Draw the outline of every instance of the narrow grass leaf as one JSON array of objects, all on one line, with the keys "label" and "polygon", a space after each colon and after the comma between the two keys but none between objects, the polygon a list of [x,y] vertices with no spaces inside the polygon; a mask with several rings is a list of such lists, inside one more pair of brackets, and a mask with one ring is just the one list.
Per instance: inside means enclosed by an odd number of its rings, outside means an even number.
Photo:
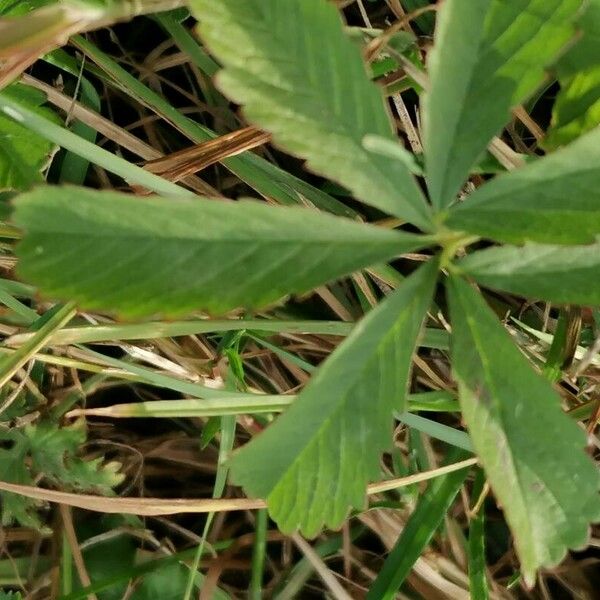
[{"label": "narrow grass leaf", "polygon": [[[348,335],[356,324],[352,322],[318,320],[308,321],[257,319],[191,319],[183,321],[153,321],[138,323],[124,323],[89,325],[81,325],[63,328],[55,333],[52,338],[52,345],[85,344],[103,342],[116,342],[120,340],[141,340],[243,330],[276,334],[283,333],[310,334],[320,334],[344,337]],[[420,347],[449,350],[449,335],[446,330],[434,328],[426,328],[420,341]],[[14,282],[15,286],[4,285],[6,281],[0,281],[0,299],[21,294],[21,284]],[[13,347],[19,346],[31,337],[32,333],[20,333],[5,339],[5,345]],[[20,310],[25,314],[25,305]],[[27,312],[32,316],[35,311]]]},{"label": "narrow grass leaf", "polygon": [[40,189],[20,196],[16,201],[15,223],[26,232],[17,249],[20,277],[38,286],[44,295],[55,298],[71,298],[86,308],[116,312],[131,318],[157,314],[175,316],[202,309],[222,314],[234,308],[265,306],[290,293],[302,292],[363,267],[422,246],[422,237],[361,224],[308,209],[275,207],[252,201],[228,203],[203,199],[141,198],[130,195],[65,187]]},{"label": "narrow grass leaf", "polygon": [[[307,321],[256,319],[191,319],[182,321],[153,321],[138,323],[122,323],[91,325],[81,325],[62,329],[54,334],[52,341],[53,345],[83,344],[124,340],[141,340],[243,330],[271,333],[323,334],[327,335],[346,336],[352,331],[355,323],[340,321]],[[25,333],[12,336],[5,341],[8,346],[18,346],[28,339],[32,334]],[[426,330],[423,341],[438,347],[438,329]],[[0,302],[3,294],[8,294],[0,281]],[[429,336],[426,332],[433,332]],[[446,343],[446,349],[450,346]]]},{"label": "narrow grass leaf", "polygon": [[235,395],[217,398],[171,400],[162,400],[132,403],[125,403],[104,407],[81,409],[75,409],[67,413],[69,417],[82,416],[99,416],[115,418],[165,418],[208,417],[228,415],[270,413],[285,411],[293,402],[296,396],[276,395],[240,394],[239,398]]},{"label": "narrow grass leaf", "polygon": [[486,287],[521,295],[528,298],[532,297],[558,304],[600,305],[600,242],[585,246],[559,246],[528,244],[522,247],[508,246],[496,247],[476,252],[458,262],[459,269]]},{"label": "narrow grass leaf", "polygon": [[590,522],[600,518],[600,505],[598,500],[599,478],[595,466],[584,451],[585,435],[573,421],[561,411],[559,398],[548,381],[533,370],[489,307],[470,285],[458,278],[451,278],[448,287],[453,330],[452,345],[453,373],[458,385],[464,420],[469,429],[473,444],[486,472],[489,482],[510,526],[526,583],[532,586],[537,569],[556,565],[570,548],[582,548],[587,542]]},{"label": "narrow grass leaf", "polygon": [[[0,388],[6,384],[15,374],[24,365],[42,348],[46,345],[55,331],[59,329],[72,319],[76,312],[73,304],[70,303],[58,308],[54,314],[44,322],[30,339],[17,350],[9,355],[2,358],[0,362]],[[40,321],[44,319],[44,317],[40,317]]]},{"label": "narrow grass leaf", "polygon": [[[286,411],[297,398],[293,395],[264,395],[244,393],[239,395],[233,394],[216,398],[161,400],[118,404],[104,407],[73,409],[68,413],[67,417],[88,416],[100,416],[114,418],[186,418],[211,417],[227,415],[274,413]],[[457,401],[447,392],[429,392],[431,393],[411,394],[408,398],[408,411],[458,412],[459,408]],[[411,415],[404,413],[401,420],[410,420]],[[450,430],[464,435],[467,443],[469,442],[468,436],[456,430]],[[435,423],[441,427],[446,427]]]},{"label": "narrow grass leaf", "polygon": [[429,209],[414,178],[401,162],[371,152],[362,145],[363,138],[370,134],[393,140],[390,118],[385,109],[381,92],[369,79],[359,49],[345,33],[336,7],[325,0],[238,0],[193,0],[189,5],[200,22],[200,32],[209,47],[226,68],[217,76],[221,89],[235,101],[243,105],[248,119],[272,133],[275,143],[305,159],[309,168],[348,187],[360,200],[424,228],[430,228]]},{"label": "narrow grass leaf", "polygon": [[[39,316],[36,311],[20,301],[0,286],[0,302],[10,309],[24,321],[28,325],[32,324]],[[34,333],[26,334],[28,338],[32,337]]]},{"label": "narrow grass leaf", "polygon": [[249,596],[250,600],[262,600],[263,596],[262,589],[262,583],[264,575],[265,559],[267,551],[267,547],[266,538],[268,522],[268,513],[266,509],[261,509],[256,512],[255,527],[255,539],[253,548],[252,559],[251,579],[249,590]]},{"label": "narrow grass leaf", "polygon": [[446,0],[438,13],[435,44],[429,60],[431,87],[424,100],[424,136],[428,186],[434,207],[440,209],[453,202],[470,169],[483,152],[493,136],[498,134],[509,118],[509,109],[526,99],[543,81],[545,70],[551,64],[574,35],[574,22],[582,5],[580,0]]},{"label": "narrow grass leaf", "polygon": [[498,177],[481,187],[458,206],[451,210],[445,224],[450,228],[503,242],[519,244],[528,241],[557,244],[583,244],[593,242],[600,233],[600,191],[598,169],[600,162],[600,129],[589,133],[567,147],[522,168]]},{"label": "narrow grass leaf", "polygon": [[[284,205],[298,205],[307,200],[317,208],[342,216],[355,217],[356,212],[336,199],[252,152],[247,152],[241,155],[231,157],[223,161],[223,165],[243,181],[266,198],[272,199]],[[116,61],[88,40],[80,36],[76,36],[70,41],[91,59],[84,64],[84,68],[103,81],[110,87],[114,87],[133,99],[148,107],[196,144],[215,139],[218,134],[182,113],[165,99],[124,68]],[[79,65],[70,55],[56,51],[46,57],[49,62],[69,71],[79,71]],[[92,65],[92,61],[98,65],[99,70]]]},{"label": "narrow grass leaf", "polygon": [[[419,500],[416,508],[411,515],[395,545],[386,559],[384,564],[366,596],[366,600],[392,600],[396,598],[397,592],[408,576],[414,564],[419,558],[431,540],[459,491],[468,473],[468,469],[462,469],[437,478],[431,482],[425,493]],[[447,465],[464,460],[469,456],[465,450],[455,450],[449,454]]]},{"label": "narrow grass leaf", "polygon": [[489,596],[489,591],[487,582],[486,569],[485,540],[485,511],[483,506],[476,506],[484,490],[485,480],[485,476],[483,471],[479,469],[475,478],[471,497],[472,503],[477,509],[477,513],[471,516],[469,526],[468,549],[468,567],[471,598],[474,600],[488,600]]},{"label": "narrow grass leaf", "polygon": [[424,417],[419,415],[406,412],[402,413],[397,412],[395,415],[397,419],[405,424],[409,427],[436,439],[440,440],[452,446],[472,452],[473,446],[469,435],[463,431]]},{"label": "narrow grass leaf", "polygon": [[437,260],[432,260],[407,279],[376,308],[372,310],[317,372],[291,407],[275,423],[236,454],[232,460],[232,479],[252,495],[267,498],[270,514],[282,531],[289,532],[299,529],[309,536],[315,536],[324,524],[331,527],[338,527],[347,515],[350,507],[362,508],[365,504],[365,491],[368,481],[378,477],[380,453],[391,445],[391,418],[394,408],[402,410],[407,406],[407,383],[413,355],[422,321],[431,302],[438,267]]},{"label": "narrow grass leaf", "polygon": [[45,114],[41,114],[30,106],[19,97],[15,97],[6,90],[1,90],[0,95],[0,112],[19,124],[46,140],[64,148],[121,177],[128,183],[137,184],[157,193],[188,197],[193,195],[185,189],[162,178],[82,138],[55,122]]}]

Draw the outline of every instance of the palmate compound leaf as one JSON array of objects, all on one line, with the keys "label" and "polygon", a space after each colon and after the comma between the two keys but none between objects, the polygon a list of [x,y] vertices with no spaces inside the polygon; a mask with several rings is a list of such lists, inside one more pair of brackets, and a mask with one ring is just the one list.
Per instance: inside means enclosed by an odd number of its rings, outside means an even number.
[{"label": "palmate compound leaf", "polygon": [[459,387],[459,397],[463,416],[494,493],[503,509],[512,532],[526,582],[533,585],[537,568],[558,564],[569,548],[580,548],[586,544],[590,522],[600,519],[599,478],[595,466],[584,451],[585,436],[576,423],[562,412],[559,398],[547,380],[536,374],[482,298],[468,283],[457,277],[452,277],[448,285],[452,332],[451,350],[453,373]]},{"label": "palmate compound leaf", "polygon": [[435,44],[429,58],[430,90],[425,96],[423,117],[427,180],[433,207],[442,208],[453,202],[469,171],[494,135],[498,134],[509,118],[509,109],[526,99],[543,81],[545,70],[558,56],[575,34],[574,24],[584,0],[446,0],[439,11]]},{"label": "palmate compound leaf", "polygon": [[563,246],[528,244],[522,247],[508,246],[496,247],[476,252],[459,261],[457,265],[462,272],[472,277],[479,283],[484,286],[530,298],[536,298],[557,304],[600,305],[600,243],[581,246]]},{"label": "palmate compound leaf", "polygon": [[337,9],[327,0],[191,0],[190,7],[200,22],[200,32],[209,47],[226,68],[217,76],[220,87],[231,98],[242,105],[249,120],[272,133],[274,141],[285,149],[305,159],[309,168],[346,186],[362,201],[426,229],[430,228],[429,208],[415,180],[402,163],[367,150],[362,144],[364,136],[375,135],[393,140],[391,125],[380,90],[368,79],[360,51],[344,32]]},{"label": "palmate compound leaf", "polygon": [[264,306],[290,293],[304,292],[330,280],[428,244],[429,238],[379,228],[303,208],[283,208],[252,201],[226,202],[205,199],[141,198],[131,195],[72,187],[45,187],[20,195],[15,202],[14,222],[26,232],[16,251],[19,258],[18,272],[22,278],[34,284],[48,297],[75,300],[84,307],[115,312],[130,318],[156,314],[172,316],[203,309],[220,315],[234,308]]},{"label": "palmate compound leaf", "polygon": [[367,482],[378,477],[380,453],[391,445],[392,411],[405,411],[408,382],[412,359],[424,318],[431,303],[439,261],[432,259],[402,283],[400,287],[368,314],[320,368],[290,408],[271,426],[233,456],[231,463],[233,481],[243,486],[250,495],[266,498],[271,516],[283,532],[299,529],[308,536],[315,536],[322,526],[338,527],[347,515],[350,507],[364,508]]},{"label": "palmate compound leaf", "polygon": [[559,62],[557,66],[558,78],[561,88],[553,108],[552,123],[542,144],[548,150],[571,142],[582,134],[600,125],[600,62],[598,58],[600,54],[600,0],[587,0],[587,8],[579,21],[580,37],[576,44]]},{"label": "palmate compound leaf", "polygon": [[584,244],[593,242],[600,233],[600,128],[587,134],[568,146],[529,165],[496,178],[482,186],[462,203],[450,210],[445,225],[449,228],[507,243],[522,243],[528,241],[562,244]]}]

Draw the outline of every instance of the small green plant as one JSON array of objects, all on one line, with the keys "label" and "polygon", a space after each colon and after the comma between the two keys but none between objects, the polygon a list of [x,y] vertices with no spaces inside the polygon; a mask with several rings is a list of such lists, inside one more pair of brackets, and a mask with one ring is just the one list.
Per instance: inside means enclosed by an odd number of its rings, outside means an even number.
[{"label": "small green plant", "polygon": [[[41,477],[51,484],[57,484],[75,491],[91,491],[103,494],[110,494],[113,488],[122,481],[123,476],[118,473],[119,463],[102,464],[102,458],[86,461],[78,457],[79,450],[86,439],[84,424],[79,421],[68,427],[58,428],[57,424],[51,421],[41,421],[36,424],[4,432],[0,430],[0,441],[10,447],[0,450],[0,480],[14,483],[32,485]],[[20,525],[39,528],[41,523],[36,512],[36,502],[9,492],[0,492],[3,505],[2,520],[4,525],[17,521]]]},{"label": "small green plant", "polygon": [[[561,408],[561,398],[537,361],[523,354],[479,287],[561,305],[600,305],[600,149],[598,64],[588,57],[600,53],[600,2],[596,0],[446,0],[438,11],[434,45],[425,71],[410,63],[423,94],[424,157],[415,157],[399,144],[378,86],[368,77],[361,49],[345,30],[335,6],[326,0],[190,0],[189,7],[199,22],[199,34],[222,67],[217,76],[218,88],[242,108],[247,119],[272,134],[275,145],[305,160],[307,169],[343,185],[357,200],[412,227],[392,230],[306,208],[276,207],[250,200],[229,203],[191,196],[139,198],[132,195],[68,187],[38,187],[16,197],[13,224],[24,234],[17,246],[19,276],[49,299],[74,301],[83,308],[111,312],[133,320],[151,316],[174,317],[201,310],[214,317],[239,308],[250,311],[409,252],[422,251],[430,258],[367,314],[313,376],[284,414],[230,458],[232,479],[251,495],[266,499],[269,513],[282,531],[316,536],[324,526],[338,528],[352,510],[364,509],[367,485],[380,477],[380,455],[391,447],[392,418],[407,411],[412,361],[429,313],[443,311],[451,327],[450,355],[462,416],[478,460],[511,528],[526,583],[533,584],[538,568],[557,564],[569,549],[585,546],[590,523],[600,520],[599,475],[585,448],[585,434]],[[555,152],[526,161],[498,138],[511,112],[543,86],[549,69],[555,69],[562,84],[546,148]],[[420,510],[441,516],[464,481],[464,472],[440,483]],[[506,170],[467,195],[460,192],[488,149]],[[11,87],[0,94],[0,105],[5,113],[26,123],[34,108]],[[377,585],[370,598],[388,597]],[[167,195],[152,179],[142,183]],[[39,172],[40,160],[32,155],[32,170]]]}]

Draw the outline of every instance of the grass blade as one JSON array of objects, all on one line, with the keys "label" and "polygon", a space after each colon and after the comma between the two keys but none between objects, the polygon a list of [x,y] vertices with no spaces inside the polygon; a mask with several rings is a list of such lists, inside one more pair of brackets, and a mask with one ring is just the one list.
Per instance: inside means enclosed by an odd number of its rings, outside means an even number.
[{"label": "grass blade", "polygon": [[264,509],[256,511],[255,538],[252,557],[251,578],[249,593],[250,600],[260,600],[263,598],[262,593],[262,583],[266,552],[266,538],[268,519],[268,511]]},{"label": "grass blade", "polygon": [[17,350],[9,355],[3,358],[0,363],[0,388],[4,386],[15,374],[24,365],[42,348],[46,345],[51,338],[53,334],[73,318],[76,313],[75,307],[73,303],[68,303],[61,307],[57,307],[57,310],[48,319],[46,314],[39,318],[43,323],[31,338]]},{"label": "grass blade", "polygon": [[9,96],[5,91],[0,91],[0,111],[17,122],[22,124],[42,137],[82,157],[114,174],[123,178],[126,182],[140,185],[154,192],[174,196],[191,197],[191,192],[127,161],[80,137],[67,129],[40,115],[16,98]]},{"label": "grass blade", "polygon": [[[431,483],[425,493],[419,501],[394,547],[389,554],[378,576],[368,592],[366,600],[392,600],[410,572],[413,565],[420,556],[432,538],[446,513],[460,489],[468,473],[468,469],[463,469],[438,478]],[[464,450],[455,450],[449,455],[448,463],[464,460],[468,455]]]},{"label": "grass blade", "polygon": [[[489,596],[486,573],[485,540],[485,513],[483,505],[475,506],[476,514],[471,517],[469,529],[468,552],[470,591],[473,600],[488,600]],[[472,500],[479,505],[480,496],[484,493],[485,477],[483,470],[479,469],[476,476],[472,492]]]}]

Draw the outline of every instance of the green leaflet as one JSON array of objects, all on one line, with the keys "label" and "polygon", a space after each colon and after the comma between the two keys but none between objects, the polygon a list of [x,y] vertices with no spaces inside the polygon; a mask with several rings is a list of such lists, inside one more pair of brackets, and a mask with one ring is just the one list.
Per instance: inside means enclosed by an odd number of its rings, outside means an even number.
[{"label": "green leaflet", "polygon": [[20,275],[37,286],[47,297],[73,299],[88,308],[112,311],[131,317],[156,314],[173,315],[204,309],[212,313],[224,313],[236,307],[264,306],[290,293],[303,292],[330,280],[427,244],[427,238],[383,229],[324,214],[310,209],[273,207],[260,202],[244,201],[233,203],[202,199],[146,198],[74,187],[47,187],[21,195],[15,202],[14,222],[26,232],[17,248]]},{"label": "green leaflet", "polygon": [[470,169],[485,149],[491,138],[499,132],[509,117],[509,109],[527,98],[542,83],[545,68],[550,65],[574,34],[573,23],[582,5],[582,0],[447,0],[439,11],[435,45],[429,60],[431,88],[425,96],[423,121],[428,186],[433,206],[440,209],[453,202]]},{"label": "green leaflet", "polygon": [[477,453],[485,469],[488,479],[513,533],[525,580],[530,586],[534,581],[537,568],[558,564],[569,548],[581,548],[587,541],[589,522],[600,518],[600,506],[598,497],[599,479],[595,466],[584,451],[585,435],[572,420],[561,411],[559,399],[548,381],[533,370],[479,294],[465,282],[457,278],[451,278],[448,286],[453,332],[451,352],[454,376],[458,384],[462,411]]},{"label": "green leaflet", "polygon": [[348,187],[361,201],[409,221],[424,229],[430,228],[429,209],[415,180],[402,164],[388,157],[375,154],[364,148],[362,141],[367,134],[393,139],[391,125],[380,90],[369,80],[358,48],[344,33],[336,7],[325,0],[193,0],[189,4],[200,23],[200,33],[210,48],[226,68],[217,76],[221,89],[235,101],[243,105],[248,119],[271,132],[277,145],[305,159],[309,168]]},{"label": "green leaflet", "polygon": [[496,289],[521,295],[528,298],[538,298],[557,304],[600,305],[600,242],[592,245],[571,247],[529,244],[522,247],[507,246],[492,248],[474,253],[458,262],[459,269],[482,285]]},{"label": "green leaflet", "polygon": [[[43,182],[41,172],[48,163],[55,145],[29,130],[26,126],[16,122],[12,119],[0,114],[0,190],[23,190],[35,183]],[[41,107],[46,100],[45,95],[37,90],[21,84],[14,84],[2,91],[5,95],[15,98],[27,104],[30,109],[56,122],[56,116],[50,109]]]},{"label": "green leaflet", "polygon": [[581,38],[577,43],[558,64],[558,75],[561,86],[553,111],[552,124],[543,143],[545,148],[550,149],[569,143],[582,134],[592,129],[600,124],[600,66],[597,61],[600,54],[600,0],[588,0],[587,9],[580,20]]},{"label": "green leaflet", "polygon": [[364,508],[366,484],[378,476],[380,453],[389,446],[393,410],[404,411],[407,405],[407,383],[413,355],[424,316],[430,305],[439,262],[433,259],[402,283],[400,287],[367,315],[317,372],[294,403],[278,420],[235,455],[231,462],[232,479],[253,495],[266,498],[271,516],[283,532],[299,529],[310,537],[316,535],[324,524],[330,527],[338,527],[347,515],[350,507]]},{"label": "green leaflet", "polygon": [[498,177],[481,187],[462,203],[451,210],[445,224],[450,228],[508,243],[522,243],[528,240],[545,243],[568,244],[583,244],[593,242],[600,233],[600,180],[599,176],[600,154],[600,130],[594,130],[568,146],[525,167]]}]

